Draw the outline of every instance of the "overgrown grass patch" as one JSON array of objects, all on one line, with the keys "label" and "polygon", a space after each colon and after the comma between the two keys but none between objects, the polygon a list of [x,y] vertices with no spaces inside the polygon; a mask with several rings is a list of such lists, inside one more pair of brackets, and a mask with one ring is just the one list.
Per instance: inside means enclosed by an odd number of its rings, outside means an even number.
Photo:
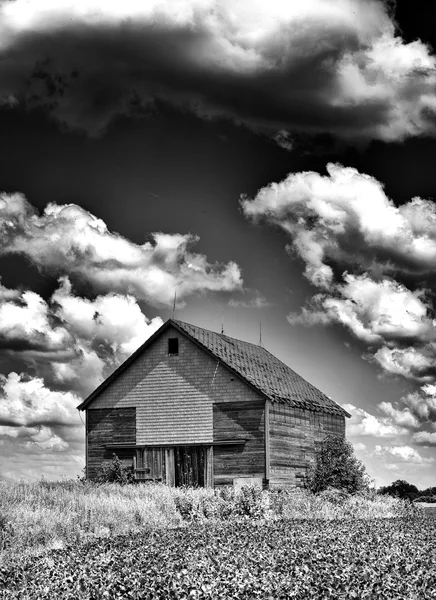
[{"label": "overgrown grass patch", "polygon": [[301,490],[263,492],[256,488],[243,488],[238,494],[232,487],[219,490],[170,488],[163,485],[129,485],[84,483],[73,481],[53,482],[41,481],[36,483],[0,484],[0,561],[11,562],[52,549],[60,549],[72,544],[151,530],[168,529],[197,522],[202,523],[248,520],[261,521],[270,521],[286,519],[319,519],[336,520],[341,519],[388,518],[412,515],[419,510],[409,503],[386,496],[353,496],[333,490],[317,495]]},{"label": "overgrown grass patch", "polygon": [[257,522],[249,519],[236,521],[197,523],[171,530],[162,529],[90,541],[50,552],[33,560],[0,570],[0,584],[3,588],[3,598],[26,600],[43,599],[108,599],[134,598],[147,600],[192,598],[199,599],[233,599],[272,598],[276,599],[373,598],[405,600],[434,598],[436,579],[434,547],[436,520],[420,515],[414,517],[390,519],[297,520],[285,519]]}]

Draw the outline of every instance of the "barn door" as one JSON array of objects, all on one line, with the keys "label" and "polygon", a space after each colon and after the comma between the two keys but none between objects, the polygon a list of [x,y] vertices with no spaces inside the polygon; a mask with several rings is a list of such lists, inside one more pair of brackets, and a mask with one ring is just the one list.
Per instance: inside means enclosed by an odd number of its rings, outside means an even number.
[{"label": "barn door", "polygon": [[158,448],[151,447],[138,450],[137,449],[135,475],[136,479],[140,481],[155,481],[160,482],[164,480],[165,466],[165,453],[163,448]]},{"label": "barn door", "polygon": [[181,446],[174,448],[174,465],[175,473],[174,482],[176,487],[184,486],[201,487],[205,487],[205,467],[206,463],[205,456],[205,448],[200,446]]}]

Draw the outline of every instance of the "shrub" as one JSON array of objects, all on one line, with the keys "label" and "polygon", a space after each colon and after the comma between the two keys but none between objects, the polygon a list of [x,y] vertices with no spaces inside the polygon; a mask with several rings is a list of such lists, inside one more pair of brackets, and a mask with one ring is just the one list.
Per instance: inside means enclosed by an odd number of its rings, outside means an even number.
[{"label": "shrub", "polygon": [[309,473],[308,480],[308,488],[315,493],[321,492],[330,488],[334,488],[345,491],[352,494],[363,490],[369,488],[369,479],[364,466],[355,456],[352,444],[347,441],[342,437],[332,434],[328,434],[321,443],[316,453],[315,460],[315,465]]},{"label": "shrub", "polygon": [[432,495],[424,495],[416,498],[412,501],[417,502],[436,503],[436,496]]},{"label": "shrub", "polygon": [[340,489],[332,488],[328,488],[318,494],[318,497],[327,502],[337,505],[343,505],[349,498],[349,494],[345,491]]},{"label": "shrub", "polygon": [[135,482],[132,469],[124,467],[118,456],[114,453],[110,463],[102,466],[101,470],[97,478],[97,482],[102,483],[117,483],[124,485]]}]

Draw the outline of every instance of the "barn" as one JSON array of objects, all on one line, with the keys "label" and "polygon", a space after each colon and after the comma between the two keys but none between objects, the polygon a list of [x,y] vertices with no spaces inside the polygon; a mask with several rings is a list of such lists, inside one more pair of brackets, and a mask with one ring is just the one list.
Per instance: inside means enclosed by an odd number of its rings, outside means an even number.
[{"label": "barn", "polygon": [[94,480],[105,462],[109,462],[115,453],[125,465],[133,468],[137,481],[159,481],[171,486],[191,485],[211,487],[230,485],[258,484],[264,487],[291,487],[304,485],[308,467],[313,460],[316,446],[327,432],[345,436],[345,418],[350,416],[345,410],[261,346],[236,339],[174,319],[169,319],[77,408],[86,413],[86,475]]}]

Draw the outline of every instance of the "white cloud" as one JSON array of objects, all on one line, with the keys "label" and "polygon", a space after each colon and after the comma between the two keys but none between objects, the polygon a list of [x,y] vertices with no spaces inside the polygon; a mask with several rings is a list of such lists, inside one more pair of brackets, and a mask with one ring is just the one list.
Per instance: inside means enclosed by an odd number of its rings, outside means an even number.
[{"label": "white cloud", "polygon": [[[421,298],[422,294],[420,290],[412,292],[398,282],[388,280],[374,281],[367,275],[353,275],[346,272],[342,275],[344,283],[336,285],[329,293],[315,295],[312,299],[310,309],[304,308],[300,315],[290,314],[287,320],[292,324],[300,323],[312,325],[317,324],[340,323],[348,329],[358,338],[370,344],[415,339],[427,341],[435,338],[433,320],[427,317],[428,307]],[[375,357],[385,368],[389,367],[388,355],[389,349],[384,347]]]},{"label": "white cloud", "polygon": [[402,140],[410,136],[434,133],[435,95],[435,57],[421,40],[407,44],[398,36],[384,3],[374,0],[308,0],[303,3],[280,0],[163,0],[114,2],[86,1],[11,0],[0,5],[0,46],[4,59],[1,73],[0,104],[44,106],[62,123],[98,134],[116,115],[128,113],[133,109],[148,110],[156,99],[190,110],[202,117],[226,117],[272,135],[287,149],[292,142],[288,133],[297,129],[310,132],[328,132],[350,140],[365,139]]},{"label": "white cloud", "polygon": [[358,452],[362,452],[366,450],[367,446],[363,443],[362,442],[358,442],[353,444],[354,450]]},{"label": "white cloud", "polygon": [[241,205],[247,217],[256,220],[263,218],[287,232],[291,239],[290,251],[302,259],[305,266],[304,274],[313,285],[322,290],[310,299],[300,312],[287,315],[291,325],[340,324],[366,345],[365,358],[376,363],[387,373],[402,376],[420,384],[420,389],[402,398],[396,405],[382,403],[378,406],[388,417],[388,421],[360,415],[361,421],[351,426],[358,430],[390,433],[395,426],[405,430],[415,430],[428,420],[436,421],[436,325],[432,278],[436,265],[436,209],[433,201],[416,198],[398,208],[387,196],[381,184],[375,178],[337,164],[328,164],[326,176],[314,172],[292,173],[280,183],[271,183],[260,190],[253,199],[241,198]]},{"label": "white cloud", "polygon": [[31,378],[12,372],[6,377],[0,374],[0,423],[4,426],[11,426],[18,427],[22,426],[31,427],[56,425],[69,426],[79,425],[80,421],[76,408],[80,401],[78,396],[70,392],[53,391],[46,388],[42,379],[38,378]]},{"label": "white cloud", "polygon": [[292,238],[292,248],[303,260],[306,266],[305,275],[315,286],[329,288],[334,281],[333,271],[327,262],[333,261],[347,265],[347,269],[364,268],[368,274],[378,275],[384,273],[393,275],[398,272],[419,273],[432,271],[436,265],[436,210],[433,201],[415,198],[399,208],[386,196],[382,184],[373,177],[359,173],[356,169],[332,163],[327,165],[328,175],[324,176],[314,172],[290,173],[281,183],[271,183],[260,190],[252,200],[243,196],[241,203],[245,216],[254,219],[264,218],[285,230]]},{"label": "white cloud", "polygon": [[379,418],[371,414],[366,411],[351,404],[344,404],[344,409],[352,415],[350,420],[346,423],[347,431],[347,435],[354,436],[365,436],[384,437],[389,438],[407,434],[408,430],[393,423],[391,419],[386,417]]},{"label": "white cloud", "polygon": [[430,431],[421,431],[413,434],[413,439],[414,443],[418,445],[429,446],[436,446],[436,431],[428,432]]},{"label": "white cloud", "polygon": [[[403,376],[407,378],[422,382],[427,382],[434,381],[435,360],[433,343],[429,345],[419,347],[395,348],[397,347],[390,348],[383,346],[376,351],[373,356],[374,360],[386,371],[393,374]],[[433,333],[429,327],[429,333]]]},{"label": "white cloud", "polygon": [[402,398],[402,402],[416,415],[420,418],[422,422],[429,421],[436,422],[436,386],[427,384],[422,386],[418,391],[408,394]]},{"label": "white cloud", "polygon": [[382,402],[378,404],[379,410],[389,417],[395,425],[409,429],[420,428],[420,422],[416,415],[407,407],[403,409],[399,408],[399,407],[397,402],[395,407],[391,402]]},{"label": "white cloud", "polygon": [[25,256],[43,271],[53,272],[87,284],[97,293],[109,293],[129,294],[155,305],[168,305],[172,303],[175,289],[180,300],[192,293],[210,291],[230,291],[242,289],[241,271],[235,263],[224,265],[210,264],[204,255],[191,253],[187,247],[199,239],[192,235],[153,233],[153,243],[136,244],[116,233],[110,232],[103,221],[76,205],[63,205],[49,204],[40,217],[37,212],[21,194],[0,194],[0,232],[2,239],[0,246],[0,254],[20,254]]},{"label": "white cloud", "polygon": [[430,457],[423,457],[419,454],[417,450],[409,446],[401,446],[383,447],[378,444],[375,448],[375,454],[381,456],[386,455],[390,455],[403,461],[407,463],[420,464],[429,464],[434,462],[434,458]]},{"label": "white cloud", "polygon": [[33,292],[24,291],[17,295],[9,294],[13,299],[0,301],[0,344],[6,352],[27,362],[50,386],[73,390],[82,397],[88,394],[124,360],[162,325],[162,318],[147,319],[132,296],[125,296],[111,293],[91,300],[74,294],[68,278],[63,277],[48,303]]}]

